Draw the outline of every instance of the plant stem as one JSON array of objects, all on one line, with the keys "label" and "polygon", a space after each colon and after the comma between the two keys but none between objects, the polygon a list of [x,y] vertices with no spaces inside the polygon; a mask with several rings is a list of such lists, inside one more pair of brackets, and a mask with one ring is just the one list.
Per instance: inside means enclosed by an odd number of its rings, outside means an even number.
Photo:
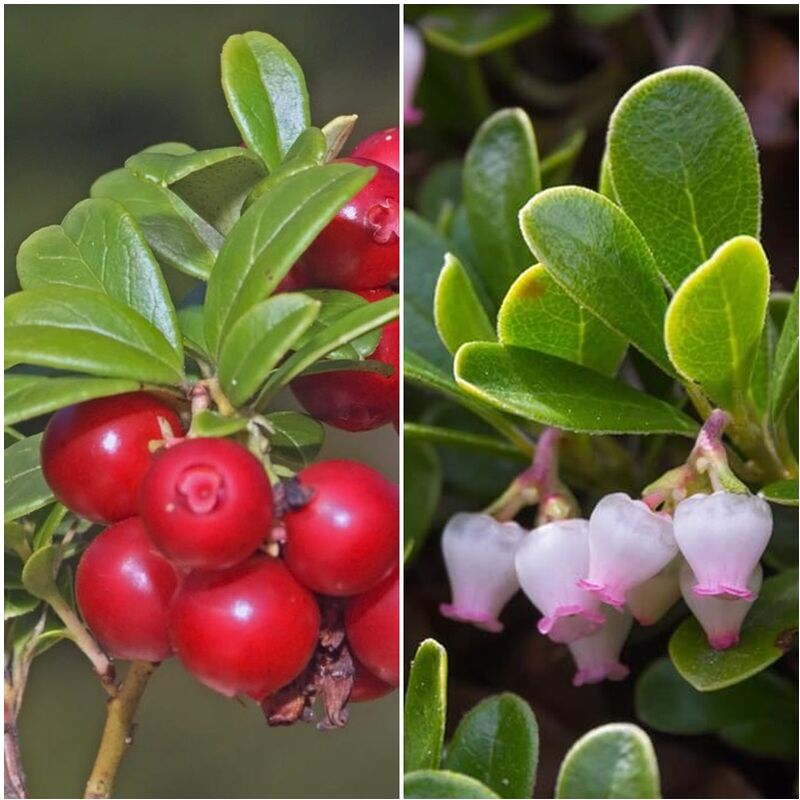
[{"label": "plant stem", "polygon": [[123,758],[132,741],[135,715],[140,701],[150,677],[158,665],[142,661],[133,661],[130,666],[115,696],[108,701],[107,717],[100,745],[92,772],[86,785],[85,798],[108,798],[111,794],[116,776]]},{"label": "plant stem", "polygon": [[4,797],[14,799],[27,797],[26,780],[20,753],[17,729],[17,716],[19,705],[17,701],[17,692],[14,688],[9,678],[9,673],[6,669],[4,691]]}]

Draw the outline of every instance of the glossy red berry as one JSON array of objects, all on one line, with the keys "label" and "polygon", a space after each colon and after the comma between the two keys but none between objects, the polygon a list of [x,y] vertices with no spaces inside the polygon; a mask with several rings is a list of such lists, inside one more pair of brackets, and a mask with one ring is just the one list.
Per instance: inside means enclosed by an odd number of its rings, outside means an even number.
[{"label": "glossy red berry", "polygon": [[354,678],[351,693],[349,698],[349,702],[365,702],[377,699],[393,691],[395,687],[383,681],[369,671],[358,659],[354,657]]},{"label": "glossy red berry", "polygon": [[300,291],[307,288],[313,288],[307,277],[303,271],[302,263],[298,262],[291,269],[284,277],[275,289],[274,293],[278,293]]},{"label": "glossy red berry", "polygon": [[142,482],[140,513],[153,542],[175,563],[182,568],[217,568],[231,566],[245,559],[257,549],[271,530],[273,505],[272,490],[262,464],[245,447],[231,440],[219,438],[198,438],[184,440],[159,452]]},{"label": "glossy red berry", "polygon": [[379,131],[367,137],[359,142],[352,151],[352,156],[372,160],[383,164],[399,172],[400,129],[395,127]]},{"label": "glossy red berry", "polygon": [[328,595],[343,596],[358,594],[373,586],[385,576],[397,562],[399,538],[399,511],[397,487],[375,470],[358,462],[346,460],[330,460],[316,463],[301,471],[297,477],[302,486],[314,491],[310,501],[300,509],[288,512],[284,518],[286,533],[283,557],[296,578],[313,591]]},{"label": "glossy red berry", "polygon": [[172,654],[169,632],[169,612],[180,578],[178,570],[153,546],[139,517],[131,517],[108,528],[93,540],[82,556],[76,573],[76,599],[83,618],[99,642],[110,655],[121,659],[159,661],[166,659]]},{"label": "glossy red berry", "polygon": [[[371,372],[353,370],[324,373],[299,377],[291,383],[292,390],[300,403],[312,416],[335,427],[349,431],[364,431],[378,428],[395,420],[399,412],[399,357],[400,337],[399,320],[384,325],[378,345],[368,359],[382,362],[390,366],[394,372],[387,376]],[[391,296],[392,292],[382,289],[358,292],[363,297],[372,302]]]},{"label": "glossy red berry", "polygon": [[370,289],[386,286],[397,280],[399,273],[399,234],[400,218],[398,173],[385,165],[360,158],[346,158],[341,160],[377,169],[376,175],[356,196],[349,200],[306,251],[301,260],[303,271],[313,286],[350,290]]},{"label": "glossy red berry", "polygon": [[380,583],[365,593],[351,599],[347,606],[345,614],[345,626],[347,639],[353,653],[374,675],[392,686],[399,686],[399,573],[395,571]]},{"label": "glossy red berry", "polygon": [[202,682],[225,695],[246,694],[259,701],[296,678],[307,665],[316,647],[320,622],[319,608],[313,595],[298,583],[280,560],[257,554],[243,563],[229,569],[193,572],[186,578],[173,606],[172,633],[176,652],[187,669]]},{"label": "glossy red berry", "polygon": [[158,419],[164,421],[174,436],[183,436],[183,429],[176,413],[155,396],[141,391],[86,401],[57,411],[47,425],[42,442],[41,458],[44,477],[57,499],[78,515],[95,522],[111,523],[136,514],[140,486],[151,461],[150,443],[164,438]]}]

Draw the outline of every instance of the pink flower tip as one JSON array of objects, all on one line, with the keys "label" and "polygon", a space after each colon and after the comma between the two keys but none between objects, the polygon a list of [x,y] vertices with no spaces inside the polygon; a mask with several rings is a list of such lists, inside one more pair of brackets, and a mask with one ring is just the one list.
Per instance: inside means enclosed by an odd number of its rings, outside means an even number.
[{"label": "pink flower tip", "polygon": [[470,623],[483,630],[494,633],[498,633],[502,631],[504,626],[501,622],[489,614],[472,610],[448,603],[442,603],[439,607],[439,611],[442,616],[455,621]]},{"label": "pink flower tip", "polygon": [[573,678],[572,682],[573,686],[578,687],[585,685],[599,683],[605,680],[618,681],[625,679],[629,675],[630,669],[618,661],[608,661],[601,664],[579,669]]},{"label": "pink flower tip", "polygon": [[618,609],[622,609],[625,605],[626,600],[624,594],[620,594],[609,587],[608,584],[593,582],[586,579],[582,579],[577,582],[578,587],[596,595],[601,599],[603,603],[610,605]]},{"label": "pink flower tip", "polygon": [[708,637],[708,642],[711,647],[716,650],[725,650],[737,646],[739,642],[739,634],[736,632],[726,632],[712,635]]},{"label": "pink flower tip", "polygon": [[725,584],[719,584],[715,586],[704,586],[698,585],[694,586],[692,590],[694,594],[700,597],[717,597],[721,599],[741,599],[749,601],[753,601],[757,595],[752,591],[746,587],[733,586]]}]

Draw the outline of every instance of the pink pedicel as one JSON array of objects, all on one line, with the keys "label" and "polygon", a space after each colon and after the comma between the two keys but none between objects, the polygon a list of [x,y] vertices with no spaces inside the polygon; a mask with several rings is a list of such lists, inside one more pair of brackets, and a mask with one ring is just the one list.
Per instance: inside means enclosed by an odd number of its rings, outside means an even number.
[{"label": "pink pedicel", "polygon": [[404,122],[406,126],[419,124],[423,117],[422,111],[414,106],[414,97],[424,68],[425,48],[423,40],[419,32],[413,26],[405,25],[403,50],[404,62]]},{"label": "pink pedicel", "polygon": [[654,576],[630,590],[627,595],[627,606],[637,623],[644,626],[654,625],[670,610],[681,597],[679,574],[681,565],[685,563],[680,553]]},{"label": "pink pedicel", "polygon": [[515,553],[526,532],[516,522],[500,522],[488,515],[475,513],[458,513],[449,520],[442,535],[441,546],[452,594],[452,603],[442,604],[439,609],[441,614],[453,620],[470,623],[484,630],[497,633],[504,627],[497,618],[504,607],[519,588],[514,562]]},{"label": "pink pedicel", "polygon": [[626,678],[630,669],[619,660],[621,651],[632,625],[632,618],[629,613],[606,609],[603,613],[605,617],[605,624],[592,635],[577,640],[568,644],[576,665],[577,670],[572,682],[575,687],[601,682],[605,680],[618,681]]},{"label": "pink pedicel", "polygon": [[[680,586],[684,599],[706,634],[710,646],[717,650],[724,650],[738,645],[741,627],[755,599],[732,598],[724,596],[708,596],[698,595],[695,591],[697,580],[689,565],[685,562],[680,572]],[[747,583],[748,592],[755,598],[761,588],[763,573],[761,566],[757,565]]]},{"label": "pink pedicel", "polygon": [[576,583],[587,574],[589,559],[589,523],[584,519],[571,519],[548,523],[537,528],[525,537],[516,554],[516,569],[520,585],[533,604],[543,614],[537,629],[556,643],[568,643],[595,632],[604,621],[597,598],[581,589]]},{"label": "pink pedicel", "polygon": [[748,582],[771,537],[773,524],[772,513],[767,502],[756,496],[719,491],[709,495],[697,494],[681,502],[676,508],[674,520],[674,532],[676,540],[697,581],[692,591],[698,597],[727,597],[754,600],[756,595],[748,586]]},{"label": "pink pedicel", "polygon": [[579,587],[597,595],[602,602],[620,609],[625,605],[627,592],[655,575],[673,559],[678,551],[672,529],[672,521],[667,515],[654,512],[642,501],[633,499],[624,493],[613,493],[602,498],[595,508],[589,520],[589,574],[579,582]]}]

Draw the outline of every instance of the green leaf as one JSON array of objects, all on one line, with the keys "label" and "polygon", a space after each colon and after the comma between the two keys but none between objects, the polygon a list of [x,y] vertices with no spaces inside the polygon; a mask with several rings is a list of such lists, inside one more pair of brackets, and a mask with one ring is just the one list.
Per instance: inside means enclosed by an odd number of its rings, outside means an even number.
[{"label": "green leaf", "polygon": [[285,162],[296,160],[319,164],[324,163],[327,146],[325,135],[319,128],[313,127],[308,127],[299,135],[285,156]]},{"label": "green leaf", "polygon": [[761,336],[754,360],[749,388],[749,399],[760,418],[765,420],[769,416],[772,377],[774,362],[774,353],[778,335],[774,320],[768,304],[768,310],[765,318]]},{"label": "green leaf", "polygon": [[562,184],[567,181],[572,173],[586,140],[586,129],[578,129],[564,138],[557,148],[541,160],[541,181],[543,189]]},{"label": "green leaf", "polygon": [[42,474],[40,462],[40,453],[42,433],[17,441],[4,450],[4,518],[6,522],[17,519],[53,502],[54,498]]},{"label": "green leaf", "polygon": [[681,285],[670,303],[665,320],[665,341],[672,363],[686,380],[698,384],[715,403],[727,409],[736,409],[746,402],[753,367],[760,342],[767,308],[770,275],[766,256],[757,240],[741,235],[719,247],[709,260],[696,269]]},{"label": "green leaf", "polygon": [[40,416],[70,405],[95,398],[104,397],[143,389],[141,382],[124,379],[92,378],[86,376],[74,376],[56,377],[34,374],[6,374],[4,384],[4,418],[6,426]]},{"label": "green leaf", "polygon": [[5,301],[5,358],[12,363],[22,363],[86,373],[103,377],[125,378],[153,384],[174,384],[182,381],[183,359],[170,345],[159,330],[137,313],[122,303],[98,292],[70,287],[54,287],[30,289],[8,296]]},{"label": "green leaf", "polygon": [[464,167],[464,200],[472,238],[478,257],[476,268],[493,302],[498,306],[512,282],[531,262],[530,254],[520,233],[518,219],[519,211],[541,187],[538,153],[532,122],[522,109],[505,109],[490,116],[479,129],[467,152]]},{"label": "green leaf", "polygon": [[672,635],[669,645],[670,656],[677,670],[693,687],[702,692],[718,690],[738,683],[765,669],[780,658],[790,646],[797,629],[798,607],[798,574],[796,569],[781,573],[764,581],[760,594],[743,623],[739,644],[731,649],[720,651],[710,648],[702,628],[693,617],[684,621]]},{"label": "green leaf", "polygon": [[110,198],[122,204],[138,223],[148,243],[162,265],[169,266],[203,280],[207,279],[223,241],[222,235],[188,206],[178,195],[168,189],[139,177],[124,169],[118,169],[102,176],[91,186],[91,198]]},{"label": "green leaf", "polygon": [[[295,347],[300,348],[312,338],[329,327],[345,314],[368,305],[368,301],[359,295],[352,292],[332,289],[303,290],[303,294],[321,303],[318,313],[311,326],[297,341]],[[341,360],[357,360],[369,357],[378,346],[381,334],[380,330],[375,330],[329,353],[327,358]]]},{"label": "green leaf", "polygon": [[616,723],[595,728],[579,739],[568,752],[561,765],[556,786],[556,798],[661,798],[658,765],[654,749],[648,736],[634,724]]},{"label": "green leaf", "polygon": [[645,355],[669,374],[673,372],[663,342],[663,326],[667,302],[653,258],[643,238],[629,218],[608,199],[587,189],[571,186],[545,190],[530,201],[520,212],[520,225],[528,245],[553,278],[572,299],[596,315],[610,328],[627,339]]},{"label": "green leaf", "polygon": [[428,172],[416,193],[416,206],[423,217],[441,229],[439,224],[442,219],[454,214],[456,209],[461,207],[463,179],[463,166],[460,159],[450,159],[437,164]]},{"label": "green leaf", "polygon": [[447,769],[468,775],[480,781],[502,798],[527,798],[532,796],[536,777],[539,747],[539,737],[536,719],[529,705],[517,695],[506,693],[487,698],[467,712],[459,724],[448,747],[444,765]]},{"label": "green leaf", "polygon": [[270,171],[279,164],[296,139],[310,123],[309,100],[302,69],[287,48],[274,38],[264,33],[250,32],[227,38],[221,55],[222,83],[229,109],[244,140],[250,148],[260,156]]},{"label": "green leaf", "polygon": [[60,626],[44,631],[36,637],[33,652],[34,657],[42,654],[56,644],[64,640],[75,641],[73,634],[64,627]]},{"label": "green leaf", "polygon": [[535,33],[549,24],[552,14],[545,6],[527,4],[519,6],[470,7],[464,6],[450,6],[437,8],[436,12],[425,16],[419,23],[425,39],[437,48],[461,57],[473,57],[483,55],[511,45]]},{"label": "green leaf", "polygon": [[441,760],[446,720],[447,654],[445,649],[433,639],[427,639],[419,645],[412,663],[407,685],[404,716],[404,768],[406,772],[438,768]]},{"label": "green leaf", "polygon": [[227,417],[209,410],[203,410],[193,416],[189,433],[189,437],[229,437],[246,429],[249,421],[243,417]]},{"label": "green leaf", "polygon": [[265,418],[274,431],[270,436],[270,454],[273,459],[290,468],[299,470],[312,463],[317,456],[323,444],[325,435],[324,427],[318,421],[307,415],[288,411],[269,413]]},{"label": "green leaf", "polygon": [[535,265],[523,273],[511,286],[498,313],[497,327],[500,343],[544,352],[609,375],[615,375],[626,350],[626,341],[607,327],[584,307],[574,302],[559,286],[542,265]]},{"label": "green leaf", "polygon": [[205,305],[205,328],[207,344],[213,353],[219,353],[222,341],[234,323],[255,304],[267,298],[299,257],[334,216],[342,205],[369,181],[374,171],[346,163],[338,163],[308,168],[283,180],[253,203],[227,236],[208,282]]},{"label": "green leaf", "polygon": [[796,506],[799,504],[798,495],[798,478],[774,482],[762,488],[758,494],[765,499],[776,504],[788,506]]},{"label": "green leaf", "polygon": [[350,136],[358,118],[357,115],[345,115],[336,117],[323,126],[322,130],[325,140],[326,146],[323,161],[328,162],[336,158],[341,151]]},{"label": "green leaf", "polygon": [[361,360],[339,359],[326,358],[316,362],[302,371],[303,376],[333,372],[350,371],[369,372],[388,377],[394,373],[394,366],[376,359]]},{"label": "green leaf", "polygon": [[403,433],[405,442],[425,442],[457,449],[477,451],[519,460],[525,462],[529,460],[513,446],[499,439],[486,435],[458,429],[433,425],[410,422],[405,422]]},{"label": "green leaf", "polygon": [[35,597],[46,600],[54,596],[58,591],[55,580],[59,559],[59,548],[55,545],[49,545],[36,551],[26,563],[22,575],[23,584],[28,592]]},{"label": "green leaf", "polygon": [[463,346],[456,355],[455,364],[456,381],[463,390],[500,410],[538,422],[567,430],[591,433],[671,433],[691,435],[697,430],[697,424],[677,408],[587,368],[546,354],[520,348],[487,343],[471,343]]},{"label": "green leaf", "polygon": [[595,27],[605,27],[622,21],[634,14],[641,8],[641,4],[581,4],[569,6],[569,11],[578,22]]},{"label": "green leaf", "polygon": [[219,357],[219,379],[225,394],[234,406],[240,406],[254,395],[281,359],[311,326],[319,311],[320,302],[299,293],[285,293],[267,299],[253,306],[237,320],[224,341]]},{"label": "green leaf", "polygon": [[798,386],[798,289],[797,284],[775,349],[774,368],[774,379],[772,385],[772,409],[773,417],[777,422],[781,418]]},{"label": "green leaf", "polygon": [[23,289],[62,286],[86,289],[106,294],[137,312],[159,330],[177,353],[183,356],[175,310],[159,266],[132,215],[121,205],[113,200],[96,198],[82,201],[72,208],[59,226],[49,226],[34,233],[22,243],[17,256],[17,272]]},{"label": "green leaf", "polygon": [[[783,724],[781,720],[771,719],[743,723],[725,728],[718,732],[719,737],[727,744],[761,758],[776,758],[792,762],[796,760],[798,747],[798,732],[797,717],[794,716]],[[796,694],[791,702],[796,709],[797,703]]]},{"label": "green leaf", "polygon": [[[11,552],[16,553],[19,558],[24,561],[28,558],[31,552],[31,548],[29,540],[29,531],[27,527],[21,523],[14,521],[4,523],[4,548],[6,552]],[[6,571],[6,587],[9,583],[8,571]]]},{"label": "green leaf", "polygon": [[421,548],[430,530],[441,492],[442,477],[441,466],[435,450],[425,443],[409,440],[404,430],[404,458],[403,462],[405,491],[403,495],[404,511],[404,559],[407,563]]},{"label": "green leaf", "polygon": [[404,777],[403,797],[408,799],[431,800],[435,798],[453,798],[464,800],[471,798],[498,798],[496,794],[476,780],[465,775],[443,770],[431,770],[423,769],[407,773]]},{"label": "green leaf", "polygon": [[449,372],[452,367],[452,359],[439,338],[434,321],[433,310],[436,283],[443,260],[450,247],[448,242],[430,223],[411,211],[405,211],[403,224],[404,288],[404,324],[405,346],[436,366]]},{"label": "green leaf", "polygon": [[176,154],[145,152],[131,157],[125,163],[125,167],[136,175],[169,188],[202,218],[222,234],[227,234],[240,215],[244,201],[255,185],[266,176],[265,170],[260,158],[247,149],[240,147],[226,147],[203,151],[195,151],[185,154]]},{"label": "green leaf", "polygon": [[756,148],[745,110],[732,90],[715,74],[700,67],[680,66],[658,72],[637,83],[620,101],[609,123],[608,149],[614,188],[623,209],[643,234],[667,283],[674,289],[721,245],[739,235],[759,236],[761,192]]},{"label": "green leaf", "polygon": [[640,677],[636,687],[636,714],[648,726],[665,733],[691,735],[713,733],[727,727],[760,721],[771,721],[785,731],[789,728],[780,722],[793,722],[796,729],[797,705],[797,690],[789,681],[773,673],[765,672],[728,688],[712,692],[699,692],[681,677],[669,659],[661,658],[649,665]]},{"label": "green leaf", "polygon": [[450,352],[454,354],[462,344],[472,341],[496,341],[495,333],[466,270],[460,261],[451,253],[447,253],[436,285],[434,301],[434,320],[440,338]]},{"label": "green leaf", "polygon": [[261,409],[285,386],[296,376],[331,352],[367,333],[381,327],[399,316],[399,295],[394,295],[349,312],[311,339],[303,346],[285,360],[270,376],[257,400],[256,406]]},{"label": "green leaf", "polygon": [[177,312],[178,323],[183,337],[185,346],[196,353],[201,354],[204,358],[209,358],[208,348],[205,341],[204,314],[205,285],[201,284],[188,292],[179,304]]},{"label": "green leaf", "polygon": [[34,610],[40,603],[39,599],[22,590],[5,588],[4,597],[4,621],[22,616]]}]

